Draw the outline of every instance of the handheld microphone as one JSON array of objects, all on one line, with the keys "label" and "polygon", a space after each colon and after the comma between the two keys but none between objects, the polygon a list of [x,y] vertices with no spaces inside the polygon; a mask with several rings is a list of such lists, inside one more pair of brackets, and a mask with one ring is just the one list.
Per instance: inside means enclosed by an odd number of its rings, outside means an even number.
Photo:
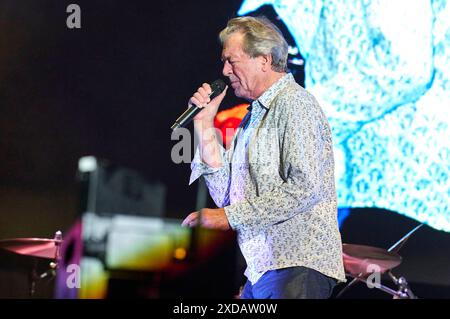
[{"label": "handheld microphone", "polygon": [[[190,123],[192,120],[202,109],[196,105],[191,105],[175,122],[171,127],[172,131],[178,128],[183,127]],[[210,95],[209,96],[211,100],[213,99],[222,93],[226,86],[226,84],[220,79],[219,79],[215,81],[210,85],[212,91]]]}]

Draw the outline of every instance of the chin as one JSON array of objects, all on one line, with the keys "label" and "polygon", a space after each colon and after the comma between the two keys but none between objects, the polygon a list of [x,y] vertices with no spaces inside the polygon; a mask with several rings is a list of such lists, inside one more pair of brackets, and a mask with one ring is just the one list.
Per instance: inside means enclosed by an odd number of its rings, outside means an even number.
[{"label": "chin", "polygon": [[235,96],[241,98],[242,96],[239,90],[238,89],[234,89],[234,92]]},{"label": "chin", "polygon": [[236,88],[235,90],[234,88],[234,93],[236,97],[245,99],[246,100],[250,101],[253,100],[247,97],[249,96],[245,94],[245,91],[241,90],[239,89],[241,88]]}]

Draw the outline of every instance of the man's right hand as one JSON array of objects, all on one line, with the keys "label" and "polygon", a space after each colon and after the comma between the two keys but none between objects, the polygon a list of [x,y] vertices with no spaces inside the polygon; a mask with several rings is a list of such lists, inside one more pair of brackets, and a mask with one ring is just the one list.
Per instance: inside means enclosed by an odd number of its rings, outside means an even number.
[{"label": "man's right hand", "polygon": [[196,121],[200,121],[204,123],[212,124],[217,113],[219,107],[227,92],[228,85],[220,95],[211,100],[208,96],[212,93],[210,85],[208,83],[204,83],[194,94],[189,101],[189,105],[195,104],[203,110],[197,114],[193,119],[195,124]]},{"label": "man's right hand", "polygon": [[221,102],[224,99],[228,86],[224,90],[220,95],[211,100],[210,101],[211,88],[209,84],[204,83],[190,99],[188,104],[194,104],[203,109],[193,118],[194,124],[194,130],[199,142],[200,156],[203,162],[212,167],[218,167],[222,166],[222,162],[219,141],[220,135],[214,127],[214,120]]}]

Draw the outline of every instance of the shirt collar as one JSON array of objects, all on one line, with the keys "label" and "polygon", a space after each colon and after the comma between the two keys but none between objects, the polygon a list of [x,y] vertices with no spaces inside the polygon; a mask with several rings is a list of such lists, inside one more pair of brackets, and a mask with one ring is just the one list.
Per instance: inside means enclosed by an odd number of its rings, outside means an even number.
[{"label": "shirt collar", "polygon": [[270,108],[272,102],[281,90],[289,83],[295,82],[295,80],[292,74],[288,73],[282,77],[278,80],[257,99],[260,105],[268,109]]}]

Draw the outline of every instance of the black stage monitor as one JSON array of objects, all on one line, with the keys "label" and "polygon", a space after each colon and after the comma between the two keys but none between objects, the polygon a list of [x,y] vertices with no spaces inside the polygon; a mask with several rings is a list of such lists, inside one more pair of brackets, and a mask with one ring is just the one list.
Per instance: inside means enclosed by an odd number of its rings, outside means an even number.
[{"label": "black stage monitor", "polygon": [[87,156],[80,158],[78,165],[78,178],[80,185],[80,206],[79,211],[81,215],[86,212],[90,212],[102,215],[112,215],[119,214],[124,215],[160,217],[164,214],[166,189],[164,185],[158,182],[149,182],[140,174],[134,170],[116,165],[107,160],[101,159],[91,156]]}]

